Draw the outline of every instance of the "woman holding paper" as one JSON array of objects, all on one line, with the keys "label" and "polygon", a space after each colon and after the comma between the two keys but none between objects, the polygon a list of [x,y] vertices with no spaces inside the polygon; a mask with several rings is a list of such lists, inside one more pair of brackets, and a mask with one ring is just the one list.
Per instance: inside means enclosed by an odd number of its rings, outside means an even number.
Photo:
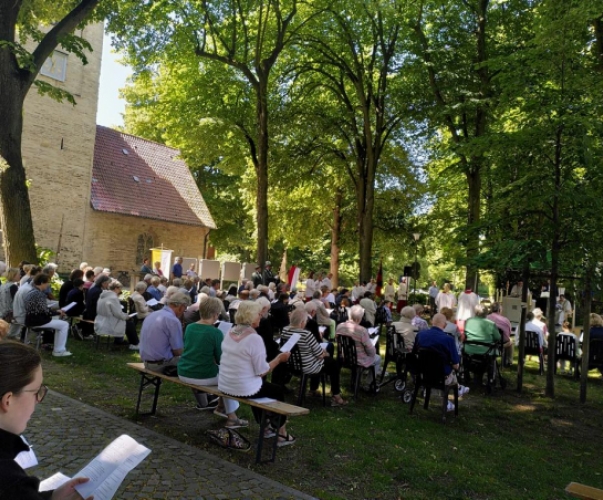
[{"label": "woman holding paper", "polygon": [[[109,284],[108,290],[102,291],[97,306],[97,315],[95,319],[94,328],[96,335],[110,335],[115,337],[115,343],[120,344],[130,344],[130,350],[139,350],[139,341],[134,323],[130,321],[128,315],[123,311],[119,299],[123,286],[120,282],[115,280]],[[125,334],[127,337],[127,342],[122,340]]]},{"label": "woman holding paper", "polygon": [[[326,373],[330,377],[332,395],[331,406],[338,407],[347,405],[347,401],[342,398],[340,388],[340,366],[327,351],[321,347],[311,332],[305,329],[308,318],[306,311],[302,309],[295,309],[290,316],[290,325],[284,328],[282,332],[282,341],[286,341],[295,333],[299,334],[300,338],[297,345],[301,354],[303,373],[308,375]],[[312,377],[310,383],[310,393],[316,396],[319,383],[319,377]]]},{"label": "woman holding paper", "polygon": [[[226,335],[222,344],[222,354],[218,386],[221,391],[232,396],[251,398],[269,398],[284,402],[284,391],[282,387],[265,381],[264,377],[282,362],[286,362],[290,356],[290,352],[281,352],[270,362],[266,362],[266,350],[262,339],[255,330],[259,325],[261,318],[262,306],[256,302],[248,301],[241,301],[235,317],[236,326]],[[295,443],[295,438],[288,433],[286,427],[286,418],[278,416],[273,416],[272,425],[265,433],[265,438],[273,437],[278,429],[278,437],[277,446],[281,447]],[[257,407],[252,408],[256,422],[260,423],[261,411]]]},{"label": "woman holding paper", "polygon": [[[214,325],[222,311],[222,304],[219,298],[208,297],[199,305],[200,321],[187,326],[184,338],[184,349],[178,364],[178,377],[184,382],[196,385],[209,386],[218,385],[219,375],[219,369],[222,353],[221,346],[225,335]],[[248,426],[248,421],[237,418],[236,411],[239,406],[239,402],[223,397],[223,408],[216,408],[214,413],[221,416],[226,415],[227,419],[225,427],[234,429]],[[200,405],[199,409],[213,408],[206,402],[199,401],[199,391],[192,390]]]},{"label": "woman holding paper", "polygon": [[39,492],[39,479],[28,476],[16,459],[22,453],[29,453],[30,449],[20,436],[25,430],[28,422],[36,407],[44,398],[48,389],[42,384],[43,378],[40,355],[34,349],[18,342],[8,341],[0,343],[0,499],[39,500],[81,500],[81,496],[74,490],[77,485],[87,482],[87,478],[74,478],[53,491]]}]

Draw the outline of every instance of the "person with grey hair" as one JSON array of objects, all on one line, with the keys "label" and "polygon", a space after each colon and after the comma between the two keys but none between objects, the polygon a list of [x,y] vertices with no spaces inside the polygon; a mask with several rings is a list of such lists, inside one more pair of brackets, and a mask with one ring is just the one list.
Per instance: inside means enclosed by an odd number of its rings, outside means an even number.
[{"label": "person with grey hair", "polygon": [[418,332],[429,329],[429,326],[426,320],[422,318],[421,314],[424,312],[424,305],[416,303],[412,306],[415,311],[415,315],[412,320],[412,324]]},{"label": "person with grey hair", "polygon": [[324,304],[321,299],[323,294],[320,290],[316,290],[313,295],[311,303],[315,305],[316,314],[315,318],[318,325],[322,326],[326,326],[329,330],[328,336],[322,335],[328,339],[333,340],[335,339],[335,329],[336,327],[335,322],[330,316]]},{"label": "person with grey hair", "polygon": [[[111,278],[101,273],[96,279],[93,286],[88,291],[85,296],[86,308],[83,314],[83,319],[94,321],[97,314],[97,306],[100,296],[105,289],[107,291]],[[81,326],[85,332],[85,336],[89,335],[93,333],[93,325],[84,321]]]},{"label": "person with grey hair", "polygon": [[[225,335],[214,325],[222,311],[222,304],[218,298],[206,297],[199,307],[200,321],[187,325],[184,340],[184,349],[178,365],[178,375],[181,381],[194,385],[211,386],[218,385],[220,364],[222,353],[221,345]],[[216,408],[215,414],[227,417],[226,428],[248,427],[248,421],[237,418],[236,411],[239,406],[239,402],[223,397],[222,408]],[[215,408],[218,403],[217,398],[209,399],[209,395],[200,391],[193,389],[193,393],[197,401],[197,408],[202,410]]]},{"label": "person with grey hair", "polygon": [[[499,331],[494,322],[486,318],[488,311],[487,307],[478,303],[474,308],[474,316],[466,320],[464,333],[466,341],[476,341],[487,344],[492,344],[500,342],[501,336]],[[465,353],[469,355],[484,354],[490,349],[486,346],[478,345],[465,344]]]},{"label": "person with grey hair", "polygon": [[153,276],[150,280],[150,286],[148,286],[147,291],[155,300],[160,301],[163,296],[162,292],[158,288],[161,281],[159,277],[157,276]]},{"label": "person with grey hair", "polygon": [[[303,373],[307,375],[317,375],[324,373],[328,375],[331,383],[332,397],[331,406],[336,407],[348,405],[346,401],[342,398],[340,387],[340,364],[333,359],[332,355],[319,344],[310,331],[305,328],[308,318],[307,314],[301,309],[296,309],[291,313],[289,326],[285,327],[282,332],[282,341],[285,342],[295,333],[299,334],[300,338],[297,344],[301,356]],[[316,396],[319,385],[319,376],[311,377],[310,384],[310,394]]]},{"label": "person with grey hair", "polygon": [[506,366],[511,366],[513,359],[513,343],[511,339],[512,326],[508,318],[502,315],[503,310],[502,305],[498,301],[491,304],[490,313],[487,318],[495,323],[502,335],[504,357],[503,361]]},{"label": "person with grey hair", "polygon": [[366,322],[370,324],[371,327],[375,325],[376,305],[373,299],[373,295],[371,291],[366,291],[363,298],[361,298],[359,304],[364,310],[364,318]]},{"label": "person with grey hair", "polygon": [[[397,335],[394,336],[394,347],[402,353],[407,352],[411,352],[415,343],[416,331],[412,323],[412,321],[416,314],[414,308],[410,306],[406,306],[401,309],[399,321],[391,323]],[[398,339],[399,337],[401,341],[399,344]]]},{"label": "person with grey hair", "polygon": [[143,324],[140,334],[140,355],[147,369],[164,373],[174,373],[177,365],[183,350],[183,335],[181,319],[186,309],[190,303],[190,299],[186,294],[176,291],[166,301],[165,307],[148,315]]},{"label": "person with grey hair", "polygon": [[[139,350],[139,341],[135,325],[123,310],[118,296],[122,293],[123,285],[118,281],[114,279],[109,285],[107,290],[103,290],[98,301],[97,308],[97,314],[94,325],[94,330],[97,335],[109,335],[115,337],[113,342],[117,345],[129,345],[131,350]],[[124,340],[124,335],[127,336],[127,341]]]},{"label": "person with grey hair", "polygon": [[[222,344],[222,353],[218,386],[223,393],[237,397],[255,398],[266,397],[284,401],[284,391],[281,386],[267,382],[264,377],[276,368],[279,364],[287,361],[290,356],[290,352],[280,352],[271,362],[266,361],[266,350],[262,340],[255,329],[260,325],[262,306],[256,302],[248,301],[242,301],[238,308],[235,317],[236,326],[226,335]],[[293,444],[297,440],[287,432],[286,423],[286,417],[271,415],[270,420],[270,426],[266,431],[264,438],[273,437],[278,434],[276,446],[281,447]],[[252,409],[256,422],[260,423],[262,411],[254,407]]]},{"label": "person with grey hair", "polygon": [[[44,273],[48,276],[51,284],[58,267],[58,265],[54,263],[47,263],[42,269],[42,273]],[[44,291],[45,294],[48,300],[52,301],[56,300],[52,290],[52,286],[48,286]],[[56,305],[51,305],[51,308],[55,308],[58,306],[58,302]]]},{"label": "person with grey hair", "polygon": [[137,313],[136,318],[140,320],[143,320],[150,315],[152,311],[147,304],[143,294],[147,289],[147,284],[143,281],[136,283],[134,293],[131,294],[130,299],[134,306],[135,312]]},{"label": "person with grey hair", "polygon": [[[375,348],[366,329],[360,324],[365,314],[364,308],[359,305],[354,305],[350,310],[350,318],[345,322],[337,326],[336,335],[343,335],[351,337],[355,341],[357,356],[357,365],[367,368],[374,366],[376,375],[379,376],[381,372],[380,366],[381,358],[376,352]],[[369,386],[374,382],[371,371],[369,371],[369,375],[367,382]]]}]

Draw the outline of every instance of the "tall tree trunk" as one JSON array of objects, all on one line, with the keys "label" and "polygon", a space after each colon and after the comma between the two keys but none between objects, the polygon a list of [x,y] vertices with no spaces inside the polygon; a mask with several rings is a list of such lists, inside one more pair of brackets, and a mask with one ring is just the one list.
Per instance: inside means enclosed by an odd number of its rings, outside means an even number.
[{"label": "tall tree trunk", "polygon": [[341,223],[342,219],[341,214],[341,208],[343,196],[342,188],[337,188],[335,196],[335,204],[333,210],[333,216],[330,259],[330,271],[332,274],[332,288],[338,288],[339,261],[340,253],[339,243],[341,232]]},{"label": "tall tree trunk", "polygon": [[[525,360],[525,328],[527,309],[528,285],[522,287],[521,303],[522,302],[519,332],[516,334],[519,335],[519,344],[517,379],[517,392],[521,394],[523,383],[523,376]],[[522,278],[524,283],[528,284],[530,273],[529,261],[524,262]]]},{"label": "tall tree trunk", "polygon": [[556,304],[555,302],[557,286],[561,236],[560,229],[559,198],[559,194],[561,187],[562,152],[563,146],[562,142],[563,126],[561,125],[557,128],[555,146],[554,179],[551,222],[553,229],[551,252],[551,290],[555,291],[549,299],[549,305],[548,326],[549,332],[548,355],[545,396],[555,398],[554,372],[555,362],[554,354],[556,346],[555,323],[554,313]]},{"label": "tall tree trunk", "polygon": [[580,401],[582,404],[586,403],[589,359],[590,327],[590,318],[592,298],[592,288],[591,277],[594,272],[591,265],[587,265],[585,269],[584,283],[583,318],[583,334],[582,355],[580,381]]},{"label": "tall tree trunk", "polygon": [[[33,263],[37,262],[31,210],[28,190],[26,184],[26,177],[21,154],[21,140],[23,124],[22,107],[24,96],[21,87],[14,78],[4,78],[5,74],[0,72],[0,113],[3,123],[0,127],[0,196],[2,211],[0,220],[3,232],[3,242],[6,260],[9,266],[17,266],[20,261],[25,260]],[[4,65],[9,56],[9,48],[0,48],[0,66]]]},{"label": "tall tree trunk", "polygon": [[480,165],[471,163],[469,169],[466,175],[468,186],[468,217],[467,221],[468,225],[466,254],[467,262],[466,287],[473,289],[477,287],[477,282],[478,270],[475,264],[474,259],[479,255],[479,231],[478,227],[480,219],[481,199],[481,180]]},{"label": "tall tree trunk", "polygon": [[366,162],[366,166],[359,178],[359,184],[357,187],[356,193],[358,216],[358,224],[360,279],[362,281],[370,281],[372,274],[372,250],[374,226],[373,220],[374,206],[374,166]]},{"label": "tall tree trunk", "polygon": [[256,107],[257,115],[258,147],[258,163],[256,167],[257,187],[256,213],[257,231],[257,262],[263,268],[268,256],[268,158],[269,138],[268,125],[269,121],[268,110],[268,101],[267,97],[268,89],[268,75],[260,75],[256,92],[257,94],[257,103]]}]

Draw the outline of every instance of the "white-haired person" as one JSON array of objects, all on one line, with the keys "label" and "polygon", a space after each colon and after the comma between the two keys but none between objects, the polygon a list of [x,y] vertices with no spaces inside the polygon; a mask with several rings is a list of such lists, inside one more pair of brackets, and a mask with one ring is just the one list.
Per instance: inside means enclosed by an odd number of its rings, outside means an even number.
[{"label": "white-haired person", "polygon": [[[207,297],[199,306],[200,320],[187,326],[184,338],[184,349],[178,364],[178,376],[184,382],[196,385],[211,386],[218,385],[220,364],[222,355],[222,344],[224,337],[223,333],[218,329],[214,325],[222,311],[222,303],[218,298]],[[239,406],[239,402],[223,397],[222,406],[215,409],[215,413],[219,415],[226,415],[227,419],[225,427],[230,428],[248,427],[248,421],[237,418],[236,411]],[[200,409],[214,408],[208,401],[205,405],[201,402]],[[195,396],[198,402],[203,396],[196,391]]]},{"label": "white-haired person", "polygon": [[[347,402],[341,397],[340,382],[340,364],[334,359],[330,353],[323,349],[317,341],[312,333],[305,328],[309,317],[303,309],[295,309],[290,316],[290,324],[283,329],[282,334],[282,341],[287,341],[295,333],[299,334],[300,338],[297,344],[302,360],[303,373],[308,375],[325,373],[329,376],[332,395],[331,406],[336,407],[347,405]],[[310,393],[313,395],[318,395],[317,391],[319,386],[319,376],[310,378]]]},{"label": "white-haired person", "polygon": [[429,329],[429,326],[426,320],[422,318],[421,314],[424,312],[424,305],[417,303],[412,306],[415,310],[415,316],[412,320],[412,323],[418,332]]},{"label": "white-haired person", "polygon": [[[114,337],[114,343],[118,345],[128,345],[131,350],[139,350],[139,341],[135,325],[123,310],[119,298],[122,292],[123,286],[119,281],[115,280],[108,285],[108,290],[103,290],[97,304],[97,313],[94,324],[94,330],[97,335],[110,335]],[[123,338],[127,335],[127,341]]]},{"label": "white-haired person", "polygon": [[[280,352],[271,362],[266,361],[266,352],[264,343],[256,331],[261,319],[262,306],[256,302],[248,301],[242,301],[238,308],[235,317],[236,326],[225,336],[222,346],[222,354],[218,384],[220,391],[230,396],[252,398],[269,397],[284,402],[284,390],[281,386],[267,382],[264,377],[281,363],[286,362],[290,356],[290,352]],[[286,423],[286,417],[275,415],[270,415],[271,427],[266,430],[265,438],[272,437],[278,433],[277,446],[281,447],[295,443],[295,438],[287,432]],[[261,409],[252,408],[256,422],[260,423]]]},{"label": "white-haired person", "polygon": [[416,334],[416,330],[412,323],[412,321],[416,314],[414,308],[410,306],[406,306],[401,309],[400,316],[398,321],[392,323],[396,333],[402,341],[404,345],[396,345],[400,352],[411,352],[415,342]]},{"label": "white-haired person", "polygon": [[[343,335],[351,337],[355,341],[357,356],[357,365],[367,368],[374,366],[376,375],[379,376],[381,372],[380,364],[382,359],[377,353],[368,333],[367,329],[360,325],[366,312],[361,305],[354,305],[350,310],[350,316],[347,321],[337,326],[336,335]],[[367,380],[368,385],[373,383],[372,374],[369,370],[369,376]]]},{"label": "white-haired person", "polygon": [[131,294],[130,298],[133,302],[136,314],[136,319],[143,320],[152,313],[152,311],[147,304],[145,299],[143,295],[147,288],[147,284],[143,281],[136,283],[134,293]]},{"label": "white-haired person", "polygon": [[503,349],[504,356],[503,357],[505,366],[511,366],[513,359],[513,343],[511,338],[512,326],[508,318],[502,315],[503,310],[502,308],[502,304],[498,302],[494,302],[490,308],[490,313],[487,318],[495,323],[502,335]]},{"label": "white-haired person", "polygon": [[334,340],[335,336],[335,322],[330,316],[322,300],[323,294],[321,290],[316,290],[313,295],[312,302],[316,307],[316,314],[315,318],[319,326],[324,326],[328,328],[328,333],[323,334],[323,337],[328,338],[326,339]]}]

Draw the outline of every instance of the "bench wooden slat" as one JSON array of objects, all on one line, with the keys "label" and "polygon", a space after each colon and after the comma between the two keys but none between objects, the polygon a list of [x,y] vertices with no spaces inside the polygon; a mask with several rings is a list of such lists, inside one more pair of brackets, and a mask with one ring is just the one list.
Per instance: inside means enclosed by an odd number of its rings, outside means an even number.
[{"label": "bench wooden slat", "polygon": [[569,494],[577,498],[585,500],[603,500],[603,490],[592,487],[575,482],[571,482],[566,488],[565,491]]},{"label": "bench wooden slat", "polygon": [[278,401],[271,403],[260,403],[247,398],[240,398],[227,395],[220,391],[217,386],[201,386],[184,382],[177,377],[169,376],[161,373],[146,369],[143,363],[128,363],[129,367],[139,372],[166,380],[187,387],[218,396],[225,397],[255,407],[286,416],[299,416],[309,414],[310,410],[306,408],[300,407],[283,402]]}]

